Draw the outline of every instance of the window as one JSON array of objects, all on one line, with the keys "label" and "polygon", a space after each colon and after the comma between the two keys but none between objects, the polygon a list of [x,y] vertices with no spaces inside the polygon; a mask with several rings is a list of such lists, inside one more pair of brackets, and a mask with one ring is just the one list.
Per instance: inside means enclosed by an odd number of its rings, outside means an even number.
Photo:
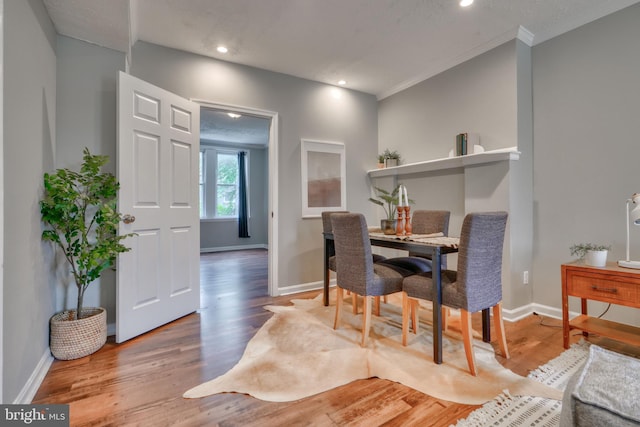
[{"label": "window", "polygon": [[217,157],[216,190],[216,207],[215,216],[237,216],[238,172],[238,164],[237,153],[233,154],[218,152]]},{"label": "window", "polygon": [[[238,150],[218,147],[206,147],[201,149],[200,156],[200,218],[237,218],[238,210],[239,179]],[[249,160],[247,155],[247,171]]]}]

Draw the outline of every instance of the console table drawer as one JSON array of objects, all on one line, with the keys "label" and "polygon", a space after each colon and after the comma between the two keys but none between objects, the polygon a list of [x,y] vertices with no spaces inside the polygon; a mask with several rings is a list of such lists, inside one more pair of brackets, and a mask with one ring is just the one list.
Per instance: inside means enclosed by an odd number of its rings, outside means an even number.
[{"label": "console table drawer", "polygon": [[[592,300],[630,307],[640,308],[640,270],[623,268],[612,262],[607,263],[605,267],[599,268],[587,266],[578,262],[561,264],[562,287],[563,344],[568,350],[570,343],[570,331],[574,328],[582,331],[583,336],[593,333],[602,336],[634,345],[640,345],[640,328],[599,318],[589,317],[588,312],[588,301]],[[569,297],[576,297],[581,298],[581,315],[569,320]]]},{"label": "console table drawer", "polygon": [[624,305],[638,303],[638,285],[616,281],[609,278],[588,277],[578,274],[574,274],[569,284],[568,291],[569,295],[588,299],[614,303],[621,303]]}]

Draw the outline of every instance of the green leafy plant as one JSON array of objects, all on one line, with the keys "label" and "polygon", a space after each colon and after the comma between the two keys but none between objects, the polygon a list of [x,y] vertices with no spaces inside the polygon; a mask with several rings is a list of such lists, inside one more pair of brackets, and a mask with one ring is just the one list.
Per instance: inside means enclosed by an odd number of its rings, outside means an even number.
[{"label": "green leafy plant", "polygon": [[384,163],[385,159],[385,158],[384,154],[379,154],[378,157],[378,163]]},{"label": "green leafy plant", "polygon": [[122,240],[135,234],[117,235],[117,229],[122,215],[116,211],[116,200],[119,184],[113,174],[100,171],[108,161],[108,156],[92,155],[86,147],[83,152],[83,162],[79,173],[62,167],[52,174],[44,173],[44,196],[40,203],[41,218],[47,228],[42,233],[42,240],[53,242],[62,252],[69,265],[78,290],[78,296],[75,317],[81,319],[84,294],[88,286],[106,269],[114,265],[117,254],[131,250],[122,244]]},{"label": "green leafy plant", "polygon": [[391,151],[389,149],[385,149],[385,150],[383,153],[384,159],[395,159],[399,160],[400,159],[400,155],[397,150]]},{"label": "green leafy plant", "polygon": [[588,251],[597,251],[608,250],[612,249],[610,245],[606,245],[587,243],[581,243],[579,244],[575,244],[570,247],[570,253],[572,256],[576,256],[580,259],[583,259]]},{"label": "green leafy plant", "polygon": [[[378,187],[374,187],[377,194],[377,198],[369,198],[369,200],[375,204],[383,207],[387,216],[387,219],[391,220],[395,219],[397,206],[399,202],[399,196],[400,184],[391,192],[386,190]],[[409,199],[409,203],[413,203],[413,200]]]}]

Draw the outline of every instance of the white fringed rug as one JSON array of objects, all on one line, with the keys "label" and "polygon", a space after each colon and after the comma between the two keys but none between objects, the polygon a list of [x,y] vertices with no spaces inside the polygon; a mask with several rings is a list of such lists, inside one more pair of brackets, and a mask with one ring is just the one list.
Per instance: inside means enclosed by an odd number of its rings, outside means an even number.
[{"label": "white fringed rug", "polygon": [[[455,427],[522,426],[551,427],[559,426],[562,401],[530,396],[514,397],[506,391],[472,413],[465,419],[458,421]],[[559,356],[531,372],[527,377],[559,390],[564,390],[569,379],[585,362],[589,353],[589,342],[582,341],[573,345]]]}]

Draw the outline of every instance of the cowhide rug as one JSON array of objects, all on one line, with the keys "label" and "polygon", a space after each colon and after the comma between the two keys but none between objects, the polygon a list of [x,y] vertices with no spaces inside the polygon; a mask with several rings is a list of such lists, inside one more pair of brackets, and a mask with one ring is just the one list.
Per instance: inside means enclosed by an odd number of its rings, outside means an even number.
[{"label": "cowhide rug", "polygon": [[473,340],[479,371],[478,377],[470,376],[460,334],[453,326],[443,335],[443,365],[433,364],[431,312],[422,306],[419,335],[410,334],[407,348],[401,345],[401,310],[398,298],[382,305],[380,317],[373,316],[372,328],[366,349],[360,346],[360,329],[362,314],[353,315],[347,298],[344,307],[342,324],[337,331],[333,329],[334,306],[324,307],[320,295],[314,299],[293,301],[294,306],[267,306],[274,314],[250,341],[240,361],[224,375],[197,386],[184,393],[185,398],[198,398],[217,393],[230,392],[245,393],[262,400],[277,402],[298,400],[361,379],[376,377],[397,382],[437,398],[465,404],[483,404],[506,390],[512,395],[526,395],[561,399],[561,392],[538,382],[518,375],[503,367],[495,359],[492,347],[480,339]]}]

